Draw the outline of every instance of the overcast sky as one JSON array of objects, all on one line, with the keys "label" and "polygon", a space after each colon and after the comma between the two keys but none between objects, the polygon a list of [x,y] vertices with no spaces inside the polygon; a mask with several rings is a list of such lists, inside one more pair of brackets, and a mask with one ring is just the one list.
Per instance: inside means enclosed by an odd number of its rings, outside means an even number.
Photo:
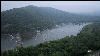
[{"label": "overcast sky", "polygon": [[1,1],[1,11],[9,10],[9,9],[23,7],[29,5],[33,5],[43,7],[51,7],[62,10],[69,12],[78,13],[85,13],[89,12],[100,11],[100,1]]}]

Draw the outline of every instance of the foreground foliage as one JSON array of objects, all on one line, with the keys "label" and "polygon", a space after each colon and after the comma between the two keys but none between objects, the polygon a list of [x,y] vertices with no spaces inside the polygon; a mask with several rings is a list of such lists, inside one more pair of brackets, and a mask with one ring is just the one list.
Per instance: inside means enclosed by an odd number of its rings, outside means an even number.
[{"label": "foreground foliage", "polygon": [[34,47],[32,46],[26,48],[20,47],[17,48],[17,51],[13,50],[9,50],[5,52],[2,53],[2,56],[87,56],[85,55],[90,54],[86,51],[91,50],[93,51],[100,50],[100,23],[93,23],[95,24],[91,24],[84,27],[80,33],[76,36],[67,36],[64,38],[57,40],[45,42],[38,45]]}]

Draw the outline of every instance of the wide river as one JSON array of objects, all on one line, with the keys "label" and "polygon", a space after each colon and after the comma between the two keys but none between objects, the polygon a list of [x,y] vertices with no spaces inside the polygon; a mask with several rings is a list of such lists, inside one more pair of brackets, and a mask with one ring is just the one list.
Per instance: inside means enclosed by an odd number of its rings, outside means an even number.
[{"label": "wide river", "polygon": [[[60,25],[56,25],[56,28],[49,30],[42,31],[41,33],[37,33],[36,37],[33,37],[33,38],[23,42],[23,46],[25,47],[33,45],[34,46],[40,43],[42,43],[46,41],[55,40],[63,38],[66,36],[74,35],[74,36],[78,34],[76,33],[79,33],[85,25],[88,25],[90,23],[84,23],[75,25],[75,24],[70,23],[68,24],[63,24],[59,26]],[[11,37],[7,37],[5,38],[1,38],[1,51],[3,51],[11,49],[16,47],[16,40],[15,39],[11,40]]]}]

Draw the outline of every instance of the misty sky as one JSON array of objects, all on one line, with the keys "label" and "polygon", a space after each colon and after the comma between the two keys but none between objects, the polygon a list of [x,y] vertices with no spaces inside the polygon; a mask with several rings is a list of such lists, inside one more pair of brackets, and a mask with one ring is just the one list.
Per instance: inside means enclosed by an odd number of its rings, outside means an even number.
[{"label": "misty sky", "polygon": [[76,13],[85,13],[97,11],[100,11],[100,1],[1,1],[1,11],[9,10],[9,9],[22,7],[30,5],[33,5],[43,7],[51,7],[62,10],[69,12]]}]

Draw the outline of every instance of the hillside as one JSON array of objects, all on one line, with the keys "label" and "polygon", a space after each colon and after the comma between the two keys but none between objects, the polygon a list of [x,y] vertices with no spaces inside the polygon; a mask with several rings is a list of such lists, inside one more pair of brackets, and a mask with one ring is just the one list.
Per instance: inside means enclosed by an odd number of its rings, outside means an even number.
[{"label": "hillside", "polygon": [[15,8],[5,11],[1,12],[1,30],[2,34],[11,34],[13,35],[18,33],[20,34],[22,38],[29,38],[33,36],[34,35],[35,37],[37,30],[38,30],[42,31],[48,28],[49,29],[56,25],[57,24],[64,23],[73,22],[71,23],[80,22],[98,22],[100,21],[100,17],[85,16],[81,15],[74,14],[59,10],[54,8],[48,7],[39,7],[31,5],[28,6],[19,8]]}]

